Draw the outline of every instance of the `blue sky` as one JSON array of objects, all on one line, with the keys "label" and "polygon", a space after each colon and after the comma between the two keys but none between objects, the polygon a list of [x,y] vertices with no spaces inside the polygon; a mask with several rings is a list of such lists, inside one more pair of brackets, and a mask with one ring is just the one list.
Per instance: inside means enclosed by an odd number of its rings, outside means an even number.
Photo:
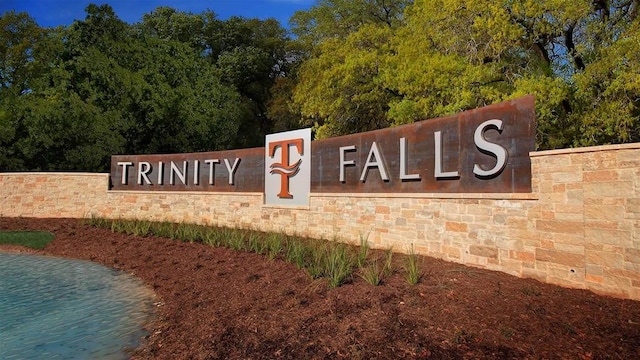
[{"label": "blue sky", "polygon": [[183,11],[198,13],[208,9],[213,11],[217,14],[219,19],[225,19],[231,16],[240,16],[250,18],[276,18],[284,27],[288,27],[288,21],[295,11],[308,9],[315,4],[315,0],[210,0],[206,1],[200,0],[0,0],[0,13],[11,10],[19,12],[28,12],[41,27],[48,27],[71,24],[74,20],[83,20],[85,16],[85,8],[89,3],[102,4],[110,4],[119,18],[129,23],[139,22],[144,14],[150,12],[159,6],[168,6]]}]

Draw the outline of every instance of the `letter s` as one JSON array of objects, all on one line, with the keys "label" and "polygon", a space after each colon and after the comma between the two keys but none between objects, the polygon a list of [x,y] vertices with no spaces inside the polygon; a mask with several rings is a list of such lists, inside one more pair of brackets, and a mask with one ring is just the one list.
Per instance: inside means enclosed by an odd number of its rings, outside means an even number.
[{"label": "letter s", "polygon": [[502,120],[496,119],[492,119],[486,121],[479,125],[474,134],[474,142],[477,148],[478,148],[483,152],[493,154],[496,158],[496,164],[491,170],[483,170],[478,164],[474,164],[473,172],[476,176],[484,178],[494,177],[502,171],[506,165],[508,154],[506,149],[499,145],[488,141],[484,137],[484,133],[488,127],[495,127],[500,132],[502,132],[503,126]]}]

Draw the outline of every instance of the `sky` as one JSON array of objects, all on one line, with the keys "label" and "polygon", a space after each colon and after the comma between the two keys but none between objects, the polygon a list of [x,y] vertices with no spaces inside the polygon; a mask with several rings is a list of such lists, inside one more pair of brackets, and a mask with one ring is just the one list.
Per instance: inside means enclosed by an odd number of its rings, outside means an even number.
[{"label": "sky", "polygon": [[315,4],[315,0],[0,0],[0,14],[10,10],[29,13],[41,27],[54,27],[59,25],[68,26],[75,20],[83,20],[86,14],[85,9],[88,4],[93,3],[100,5],[109,4],[120,19],[129,23],[140,22],[143,14],[148,13],[160,6],[168,6],[186,12],[199,13],[206,10],[211,10],[217,14],[219,19],[223,20],[233,16],[264,19],[269,18],[276,18],[283,27],[288,27],[288,22],[291,16],[298,10],[308,10]]}]

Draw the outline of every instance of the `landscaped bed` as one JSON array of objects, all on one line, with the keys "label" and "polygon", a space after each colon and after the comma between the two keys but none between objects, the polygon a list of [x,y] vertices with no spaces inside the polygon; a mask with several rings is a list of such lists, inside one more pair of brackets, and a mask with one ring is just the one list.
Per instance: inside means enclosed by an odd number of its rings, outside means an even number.
[{"label": "landscaped bed", "polygon": [[[493,358],[497,359],[514,358],[627,359],[640,358],[640,302],[600,296],[588,291],[562,288],[529,279],[519,279],[502,273],[477,269],[426,257],[418,257],[418,268],[422,275],[416,285],[408,284],[407,257],[394,254],[391,274],[383,275],[381,286],[371,285],[357,269],[341,286],[331,288],[326,278],[312,278],[308,270],[282,260],[284,255],[271,256],[152,236],[138,237],[87,225],[87,221],[68,219],[0,218],[0,230],[37,230],[53,232],[56,239],[42,250],[28,250],[48,254],[92,260],[134,274],[154,289],[158,297],[158,320],[149,325],[150,335],[133,357],[172,359],[306,359]],[[385,252],[369,252],[369,261],[378,257],[382,264],[386,258]],[[28,251],[16,246],[3,246],[4,249]]]}]

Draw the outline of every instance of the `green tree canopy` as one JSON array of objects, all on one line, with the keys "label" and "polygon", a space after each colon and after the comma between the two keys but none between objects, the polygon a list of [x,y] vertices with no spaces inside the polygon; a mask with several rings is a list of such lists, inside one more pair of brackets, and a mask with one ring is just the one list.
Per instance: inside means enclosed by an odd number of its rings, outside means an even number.
[{"label": "green tree canopy", "polygon": [[323,0],[308,11],[296,13],[292,19],[294,30],[309,54],[302,63],[297,74],[297,85],[294,91],[293,99],[303,118],[302,123],[306,125],[314,125],[317,138],[321,138],[375,129],[383,128],[389,125],[387,113],[389,104],[397,95],[379,82],[385,58],[391,54],[390,44],[395,32],[403,23],[402,12],[409,2],[405,0],[361,0],[357,1]]},{"label": "green tree canopy", "polygon": [[[529,94],[535,94],[537,100],[538,148],[548,148],[639,141],[637,73],[640,44],[638,36],[638,1],[544,0],[505,0],[494,2],[478,0],[417,0],[410,3],[397,2],[394,9],[405,9],[390,22],[376,21],[373,12],[362,11],[360,17],[353,11],[354,5],[390,3],[370,1],[347,3],[336,1],[321,1],[309,11],[296,14],[293,23],[303,42],[310,45],[309,57],[301,66],[294,97],[303,115],[318,123],[321,137],[377,128],[386,124],[402,124],[458,112]],[[377,109],[374,117],[371,109]]]},{"label": "green tree canopy", "polygon": [[286,44],[289,40],[286,31],[275,21],[237,18],[221,21],[210,10],[197,15],[163,7],[145,15],[141,23],[130,25],[120,20],[109,5],[91,5],[86,8],[86,18],[67,27],[42,29],[26,14],[5,13],[1,16],[0,50],[4,56],[0,66],[0,170],[69,170],[104,171],[108,169],[111,155],[121,153],[169,153],[219,150],[261,144],[265,133],[270,131],[272,124],[267,112],[271,88],[277,79],[287,76]]}]

